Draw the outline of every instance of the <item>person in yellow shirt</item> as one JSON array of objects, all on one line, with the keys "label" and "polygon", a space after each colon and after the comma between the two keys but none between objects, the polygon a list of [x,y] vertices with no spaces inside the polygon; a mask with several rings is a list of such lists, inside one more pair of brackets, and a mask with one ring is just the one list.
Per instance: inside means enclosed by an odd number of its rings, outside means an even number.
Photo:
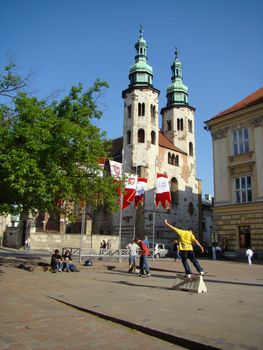
[{"label": "person in yellow shirt", "polygon": [[204,251],[204,249],[197,239],[195,237],[192,231],[193,230],[183,230],[173,226],[169,224],[167,220],[165,220],[165,225],[175,232],[176,232],[179,237],[179,249],[182,262],[183,266],[184,266],[185,272],[187,278],[191,278],[191,276],[192,272],[187,260],[189,259],[192,262],[196,269],[200,274],[200,275],[204,275],[204,271],[199,262],[196,258],[193,249],[193,245],[197,245],[200,247],[202,254]]}]

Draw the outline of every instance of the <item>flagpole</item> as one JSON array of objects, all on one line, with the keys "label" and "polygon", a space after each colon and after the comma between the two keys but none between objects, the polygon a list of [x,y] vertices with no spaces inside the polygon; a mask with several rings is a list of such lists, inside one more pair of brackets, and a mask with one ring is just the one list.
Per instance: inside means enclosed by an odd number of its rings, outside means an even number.
[{"label": "flagpole", "polygon": [[156,220],[155,216],[156,204],[155,206],[156,198],[156,187],[155,189],[156,183],[156,160],[155,158],[154,175],[154,179],[153,196],[153,229],[152,234],[153,238],[152,240],[153,248],[153,252],[152,259],[154,263],[154,252],[155,242],[154,244],[155,238],[155,220]]},{"label": "flagpole", "polygon": [[[123,198],[123,194],[121,190],[120,203],[120,210],[119,227],[119,262],[121,262],[121,245],[122,227],[122,212]],[[122,150],[122,179],[124,175],[125,168],[124,163],[125,165],[124,154],[124,147]]]},{"label": "flagpole", "polygon": [[[136,233],[136,215],[137,213],[136,208],[135,201],[134,199],[133,214],[134,222],[133,235],[133,239],[135,239]],[[137,174],[138,168],[136,165],[136,170],[135,174],[137,178]]]}]

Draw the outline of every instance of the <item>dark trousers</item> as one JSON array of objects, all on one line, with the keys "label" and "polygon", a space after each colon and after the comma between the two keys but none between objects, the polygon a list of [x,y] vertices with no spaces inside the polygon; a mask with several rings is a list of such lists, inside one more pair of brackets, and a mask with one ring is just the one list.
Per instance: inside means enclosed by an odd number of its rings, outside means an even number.
[{"label": "dark trousers", "polygon": [[180,254],[181,258],[185,271],[186,274],[191,274],[192,272],[187,260],[189,259],[192,262],[196,269],[199,273],[203,271],[203,269],[199,263],[199,262],[196,258],[194,253],[191,249],[190,251],[184,250],[180,250]]}]

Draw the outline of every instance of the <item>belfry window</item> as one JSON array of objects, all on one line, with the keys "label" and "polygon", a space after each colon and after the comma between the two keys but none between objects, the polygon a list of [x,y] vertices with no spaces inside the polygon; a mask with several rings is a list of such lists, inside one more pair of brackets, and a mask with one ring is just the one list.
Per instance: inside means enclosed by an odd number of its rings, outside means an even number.
[{"label": "belfry window", "polygon": [[188,118],[188,130],[191,134],[193,132],[192,129],[192,120],[189,120]]},{"label": "belfry window", "polygon": [[145,103],[138,103],[138,116],[144,116],[145,114]]},{"label": "belfry window", "polygon": [[192,156],[193,156],[193,146],[192,142],[189,142],[189,155]]},{"label": "belfry window", "polygon": [[127,132],[127,145],[131,143],[131,132],[129,129]]},{"label": "belfry window", "polygon": [[167,128],[169,132],[172,128],[171,124],[171,120],[167,120]]},{"label": "belfry window", "polygon": [[138,143],[144,143],[145,141],[145,133],[143,129],[139,129],[138,132]]},{"label": "belfry window", "polygon": [[154,105],[151,104],[150,108],[151,118],[152,122],[155,122],[155,113],[156,109]]},{"label": "belfry window", "polygon": [[155,131],[151,131],[151,144],[154,144],[155,146],[156,142],[156,135]]},{"label": "belfry window", "polygon": [[183,130],[183,118],[178,118],[177,121],[177,130]]}]

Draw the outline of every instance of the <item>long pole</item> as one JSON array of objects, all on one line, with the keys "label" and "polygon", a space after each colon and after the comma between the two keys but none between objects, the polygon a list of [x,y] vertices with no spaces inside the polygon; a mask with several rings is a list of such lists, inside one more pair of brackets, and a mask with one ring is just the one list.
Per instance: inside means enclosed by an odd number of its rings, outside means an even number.
[{"label": "long pole", "polygon": [[83,241],[83,236],[85,228],[85,219],[86,209],[86,205],[84,205],[82,209],[82,217],[81,226],[80,243],[79,260],[80,264],[81,263],[82,257]]},{"label": "long pole", "polygon": [[[120,206],[120,210],[119,227],[119,262],[121,262],[121,247],[122,229],[122,211],[123,199],[123,195],[121,191]],[[122,150],[122,178],[124,178],[125,167],[124,152],[124,147]]]},{"label": "long pole", "polygon": [[[133,234],[133,239],[135,239],[136,233],[136,216],[137,212],[135,204],[135,200],[134,199],[133,212],[134,223]],[[137,178],[137,169],[138,169],[136,165],[136,172],[135,174]]]},{"label": "long pole", "polygon": [[155,216],[156,210],[155,206],[156,196],[156,187],[155,189],[156,183],[156,165],[157,161],[155,158],[154,171],[154,178],[153,195],[153,233],[152,231],[153,240],[152,238],[153,244],[153,252],[152,259],[154,263],[154,252],[155,242],[154,244],[155,238],[155,226],[156,214]]}]

